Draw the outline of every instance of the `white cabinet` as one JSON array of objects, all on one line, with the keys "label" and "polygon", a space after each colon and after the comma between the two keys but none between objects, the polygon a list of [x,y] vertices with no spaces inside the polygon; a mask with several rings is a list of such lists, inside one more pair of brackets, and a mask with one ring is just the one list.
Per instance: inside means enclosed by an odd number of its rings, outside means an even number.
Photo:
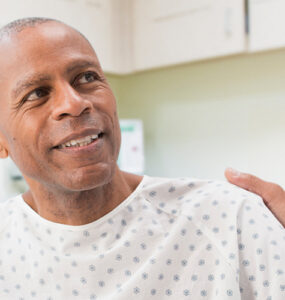
[{"label": "white cabinet", "polygon": [[133,71],[133,11],[133,0],[111,0],[111,15],[110,19],[111,37],[110,36],[111,41],[110,45],[112,53],[112,68],[114,71],[114,73],[121,74],[127,74]]},{"label": "white cabinet", "polygon": [[[0,14],[0,26],[17,18],[36,16],[49,17],[59,19],[75,27],[86,36],[94,47],[105,72],[117,74],[125,74],[137,71],[183,63],[250,51],[256,51],[285,47],[285,0],[47,0],[10,0],[2,3]],[[248,44],[245,32],[245,3],[248,3],[249,11],[249,29]]]},{"label": "white cabinet", "polygon": [[245,51],[244,0],[238,0],[233,1],[225,0],[134,0],[134,6],[133,10],[134,18],[133,40],[134,54],[134,69],[139,70],[187,62]]},{"label": "white cabinet", "polygon": [[285,0],[249,0],[249,33],[250,31],[249,40],[249,51],[257,51],[270,49],[274,48],[285,47]]}]

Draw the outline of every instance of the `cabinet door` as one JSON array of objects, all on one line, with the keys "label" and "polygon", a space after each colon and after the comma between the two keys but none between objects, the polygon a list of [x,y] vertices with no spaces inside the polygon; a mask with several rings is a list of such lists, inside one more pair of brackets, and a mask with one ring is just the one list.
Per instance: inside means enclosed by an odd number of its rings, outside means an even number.
[{"label": "cabinet door", "polygon": [[179,0],[175,1],[169,0],[134,0],[134,59],[135,69],[138,70],[187,62],[224,55],[241,52],[245,50],[244,9],[244,0],[238,0],[233,1],[225,0]]},{"label": "cabinet door", "polygon": [[250,31],[249,40],[249,51],[256,51],[265,50],[273,48],[284,47],[285,45],[285,0],[249,0],[249,33]]},{"label": "cabinet door", "polygon": [[97,53],[105,71],[113,72],[113,56],[111,44],[112,43],[111,32],[111,1],[109,0],[35,0],[9,0],[2,5],[3,9],[0,10],[0,14],[1,26],[11,21],[19,18],[36,16],[41,17],[47,17],[61,20],[81,31],[90,41]]}]

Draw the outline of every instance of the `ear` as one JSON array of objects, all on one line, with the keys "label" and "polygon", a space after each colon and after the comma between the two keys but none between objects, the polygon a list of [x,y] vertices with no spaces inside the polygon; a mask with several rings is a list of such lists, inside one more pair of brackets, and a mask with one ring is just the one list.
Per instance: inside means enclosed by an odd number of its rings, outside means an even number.
[{"label": "ear", "polygon": [[0,158],[2,158],[3,159],[8,157],[9,155],[8,156],[8,151],[5,147],[0,144]]},{"label": "ear", "polygon": [[2,136],[1,135],[0,133],[0,158],[4,159],[8,157],[9,155],[9,153]]}]

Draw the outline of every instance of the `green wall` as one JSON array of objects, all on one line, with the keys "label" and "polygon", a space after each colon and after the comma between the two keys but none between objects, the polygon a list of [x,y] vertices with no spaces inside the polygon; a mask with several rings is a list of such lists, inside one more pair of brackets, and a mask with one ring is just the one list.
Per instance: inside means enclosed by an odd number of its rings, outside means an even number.
[{"label": "green wall", "polygon": [[266,53],[248,54],[223,58],[148,71],[126,76],[107,76],[118,100],[119,118],[138,118],[143,120],[145,133],[146,173],[151,175],[172,176],[191,176],[223,178],[223,170],[226,166],[230,165],[240,169],[257,173],[265,178],[285,183],[285,175],[278,166],[285,164],[284,156],[285,102],[285,49]]}]

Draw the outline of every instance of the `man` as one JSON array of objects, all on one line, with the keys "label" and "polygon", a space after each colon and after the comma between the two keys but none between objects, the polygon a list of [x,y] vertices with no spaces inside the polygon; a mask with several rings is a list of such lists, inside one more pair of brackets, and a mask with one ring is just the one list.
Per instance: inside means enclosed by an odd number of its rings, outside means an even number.
[{"label": "man", "polygon": [[102,71],[95,53],[87,40],[75,30],[57,21],[33,18],[16,21],[8,25],[1,31],[0,52],[0,103],[0,153],[2,158],[10,156],[22,172],[30,188],[27,193],[5,202],[0,209],[1,218],[0,233],[0,299],[196,299],[269,299],[280,300],[285,298],[285,230],[266,208],[260,198],[223,182],[203,181],[188,178],[170,179],[143,177],[125,173],[119,170],[116,163],[120,145],[120,133],[115,100]]}]

